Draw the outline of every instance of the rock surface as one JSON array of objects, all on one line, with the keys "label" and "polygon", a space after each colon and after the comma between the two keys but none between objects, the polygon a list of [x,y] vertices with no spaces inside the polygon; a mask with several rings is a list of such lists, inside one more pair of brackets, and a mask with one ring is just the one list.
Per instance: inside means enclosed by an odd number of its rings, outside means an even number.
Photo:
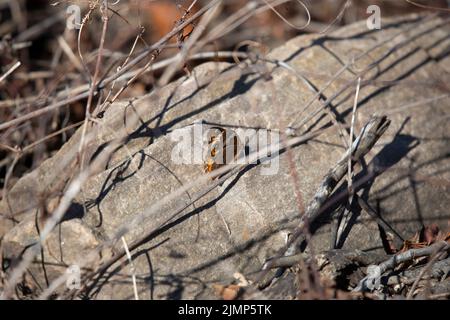
[{"label": "rock surface", "polygon": [[[243,68],[224,63],[206,63],[196,68],[190,77],[184,77],[153,94],[112,105],[100,121],[102,125],[90,147],[92,156],[124,127],[130,133],[127,142],[115,151],[104,171],[91,177],[76,198],[65,220],[50,238],[44,255],[46,262],[60,265],[59,270],[50,270],[52,279],[102,241],[114,238],[118,230],[164,197],[204,175],[203,164],[175,164],[171,158],[176,142],[169,136],[174,130],[187,127],[199,120],[224,127],[257,128],[285,131],[287,126],[295,127],[315,110],[323,109],[315,94],[299,75],[306,77],[316,88],[323,88],[345,64],[349,65],[323,93],[326,100],[349,85],[332,103],[332,112],[320,114],[300,128],[300,132],[318,129],[330,123],[333,113],[343,127],[350,125],[357,74],[379,59],[375,67],[361,75],[363,80],[356,117],[355,133],[359,131],[372,114],[387,114],[392,122],[387,132],[365,159],[369,167],[380,169],[380,173],[363,191],[384,219],[406,238],[411,237],[423,224],[438,223],[444,230],[449,222],[450,190],[449,97],[398,110],[402,106],[449,94],[450,54],[449,21],[440,18],[426,19],[420,16],[407,16],[385,21],[381,31],[368,31],[365,22],[356,23],[328,35],[299,36],[273,51],[265,58],[273,63],[258,61]],[[172,221],[163,231],[154,233],[134,254],[133,259],[141,299],[214,298],[212,284],[232,280],[235,272],[249,275],[258,270],[267,258],[284,245],[287,231],[298,221],[299,211],[288,151],[279,156],[279,171],[274,175],[261,175],[261,165],[251,166],[229,179],[172,219],[172,210],[182,203],[188,204],[193,194],[201,188],[196,185],[163,207],[124,236],[128,243]],[[17,182],[0,206],[0,212],[14,216],[18,225],[5,218],[0,224],[0,232],[3,236],[4,258],[13,259],[38,236],[34,225],[36,209],[42,207],[42,200],[75,174],[76,169],[68,169],[66,155],[78,148],[81,135],[80,129],[57,154]],[[292,159],[298,174],[301,200],[304,204],[312,198],[322,178],[344,153],[345,145],[337,130],[329,130],[314,139],[292,149]],[[344,249],[381,250],[382,245],[377,224],[364,212],[357,218],[343,244]],[[126,299],[133,297],[130,265],[115,264],[108,278],[91,297]],[[331,238],[329,216],[314,230],[313,247],[317,252],[329,249]],[[126,118],[137,113],[140,119],[138,126],[130,127]],[[37,266],[33,272],[42,286],[46,284]],[[353,58],[377,44],[381,44],[353,63]],[[310,109],[299,117],[300,112],[311,99],[315,99]],[[59,252],[58,245],[62,240],[64,260]],[[281,61],[296,71],[289,70],[275,61]]]}]

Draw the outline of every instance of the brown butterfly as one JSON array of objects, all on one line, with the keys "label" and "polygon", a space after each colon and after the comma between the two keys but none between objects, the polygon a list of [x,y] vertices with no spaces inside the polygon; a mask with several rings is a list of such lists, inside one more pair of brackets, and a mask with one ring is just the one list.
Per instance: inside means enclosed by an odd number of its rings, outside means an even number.
[{"label": "brown butterfly", "polygon": [[238,154],[238,138],[236,134],[231,130],[226,130],[220,127],[211,127],[208,133],[208,148],[205,161],[204,169],[205,173],[209,173],[223,166],[223,165],[230,164],[234,160],[235,160]]}]

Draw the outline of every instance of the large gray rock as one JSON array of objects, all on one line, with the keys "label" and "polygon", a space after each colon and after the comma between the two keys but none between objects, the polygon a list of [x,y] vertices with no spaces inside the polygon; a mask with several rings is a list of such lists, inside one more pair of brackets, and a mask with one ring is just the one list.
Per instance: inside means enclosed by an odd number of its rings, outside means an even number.
[{"label": "large gray rock", "polygon": [[[324,93],[325,98],[329,98],[354,79],[357,73],[379,59],[377,66],[362,76],[364,80],[374,79],[361,89],[356,119],[357,133],[372,114],[387,113],[392,122],[390,128],[366,158],[367,165],[381,172],[365,189],[370,202],[391,225],[408,239],[423,224],[438,223],[443,228],[447,227],[450,203],[449,188],[449,98],[395,112],[391,110],[403,105],[448,94],[450,65],[448,21],[438,18],[421,21],[419,15],[385,20],[382,31],[368,31],[365,22],[356,23],[325,36],[317,35],[297,37],[271,52],[266,59],[282,61],[307,78],[316,88],[322,88],[352,57],[403,30],[399,36],[379,46],[339,75]],[[119,229],[168,194],[204,175],[203,165],[175,164],[171,157],[175,143],[169,133],[200,120],[225,126],[260,128],[285,131],[286,126],[297,123],[322,106],[318,100],[297,122],[292,123],[314,94],[299,76],[285,68],[260,61],[244,69],[224,63],[206,63],[196,68],[190,77],[184,77],[153,94],[112,105],[101,120],[103,124],[90,148],[92,155],[125,126],[130,135],[126,143],[115,151],[104,171],[91,177],[75,200],[62,230],[78,230],[70,239],[79,234],[81,247],[71,241],[62,247],[66,259],[63,264],[58,255],[46,253],[47,262],[62,265],[51,278],[64,270],[64,264],[81,259],[98,243],[113,238]],[[171,220],[172,224],[151,236],[133,257],[141,298],[213,298],[212,283],[230,281],[236,271],[249,275],[260,268],[264,260],[284,245],[287,231],[298,222],[299,213],[288,155],[285,151],[279,158],[279,172],[274,175],[261,175],[260,165],[248,167],[186,209],[174,219],[170,220],[173,209],[188,200],[201,186],[195,186],[173,201],[169,202],[126,235],[128,244]],[[3,235],[4,256],[11,258],[18,255],[37,235],[31,226],[36,210],[50,193],[54,195],[77,170],[63,161],[77,148],[81,135],[79,130],[58,153],[35,170],[18,181],[0,207],[1,212],[13,215],[21,222],[15,226],[10,220],[2,220],[0,231]],[[301,198],[304,205],[312,198],[322,178],[344,153],[344,143],[337,130],[331,130],[310,141],[292,149],[292,158],[298,173]],[[342,247],[350,249],[378,250],[382,247],[377,224],[363,212],[353,225]],[[100,280],[96,298],[133,298],[130,265],[116,264],[107,271],[114,271],[105,283]],[[351,86],[331,104],[343,125],[350,123],[355,85]],[[329,249],[331,240],[329,219],[325,217],[314,232],[313,247],[316,252]],[[320,129],[332,119],[326,114],[308,122],[300,131]],[[134,112],[141,118],[138,125],[131,128],[126,120]],[[42,274],[35,267],[36,278],[43,284]],[[261,70],[270,71],[271,79],[267,79]],[[60,241],[56,236],[48,241]]]}]

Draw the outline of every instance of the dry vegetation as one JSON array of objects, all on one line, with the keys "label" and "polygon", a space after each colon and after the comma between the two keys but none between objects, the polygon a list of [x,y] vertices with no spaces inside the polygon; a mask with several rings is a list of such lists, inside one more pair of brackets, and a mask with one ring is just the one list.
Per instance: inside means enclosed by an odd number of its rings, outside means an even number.
[{"label": "dry vegetation", "polygon": [[[243,0],[101,1],[0,0],[0,199],[5,199],[10,189],[19,179],[39,166],[61,149],[78,128],[83,128],[83,138],[78,150],[74,150],[75,166],[70,169],[80,173],[65,182],[56,204],[51,203],[56,194],[51,190],[39,200],[43,203],[41,238],[45,238],[57,224],[82,186],[90,176],[98,172],[103,163],[127,137],[119,137],[92,162],[86,160],[85,148],[93,138],[95,124],[116,101],[140,96],[163,87],[173,80],[190,73],[194,67],[207,61],[224,61],[233,63],[259,56],[296,36],[311,33],[328,33],[342,26],[367,18],[366,8],[370,4],[379,4],[384,17],[402,14],[424,12],[448,14],[448,2],[443,0],[423,1],[306,0],[302,1],[274,0],[249,1]],[[301,288],[298,298],[345,298],[414,297],[419,293],[428,298],[448,298],[449,292],[434,296],[416,290],[420,279],[450,252],[449,234],[432,226],[424,226],[412,239],[404,241],[403,247],[397,248],[391,245],[389,254],[396,254],[397,260],[377,261],[383,273],[391,269],[407,273],[414,265],[423,265],[421,273],[408,276],[414,281],[405,285],[407,290],[385,293],[366,293],[377,275],[369,272],[353,292],[320,281],[316,261],[298,251],[289,262],[282,258],[271,260],[263,273],[256,278],[262,290],[267,284],[267,269],[298,266],[297,279]],[[28,265],[41,251],[37,245],[34,250],[28,250],[21,261],[13,266],[2,260],[0,289],[4,298],[51,297],[57,283],[31,293],[17,285]],[[345,180],[351,162],[363,157],[384,132],[385,119],[377,119],[377,138],[367,143],[367,151],[357,147],[337,167],[340,174],[333,185],[327,180],[317,192],[325,200],[341,179]],[[215,284],[217,297],[227,299],[261,297],[254,287],[244,291],[248,284],[244,278],[237,284]],[[125,250],[90,272],[85,280],[91,279],[125,256],[131,261],[130,252],[138,248],[139,240],[128,246],[122,237]],[[80,29],[71,30],[65,27],[68,19],[66,8],[74,3],[82,8]],[[223,167],[224,176],[195,196],[200,197],[238,171]],[[308,219],[314,219],[316,212],[309,206],[302,221],[302,236],[308,238]],[[65,293],[61,298],[75,298],[84,295],[83,288],[77,292]],[[306,206],[298,193],[291,195],[299,201],[299,212]],[[288,247],[298,243],[298,234],[291,238]],[[106,241],[98,250],[104,250],[114,243]],[[359,135],[352,126],[352,140]],[[293,181],[298,178],[292,168]],[[322,189],[331,188],[326,195]],[[372,209],[360,204],[370,213]],[[323,203],[312,203],[319,208]]]}]

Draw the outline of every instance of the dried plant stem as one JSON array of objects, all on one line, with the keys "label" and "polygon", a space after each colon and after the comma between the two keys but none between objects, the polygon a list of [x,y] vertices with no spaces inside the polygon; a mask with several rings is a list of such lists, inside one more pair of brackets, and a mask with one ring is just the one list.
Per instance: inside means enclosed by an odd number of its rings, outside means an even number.
[{"label": "dried plant stem", "polygon": [[192,51],[198,40],[206,30],[206,26],[211,22],[211,20],[219,13],[220,7],[218,2],[217,4],[207,11],[198,24],[190,36],[187,41],[182,47],[179,53],[176,55],[174,63],[168,67],[160,78],[158,82],[158,86],[163,86],[167,84],[173,76],[184,63],[188,55]]},{"label": "dried plant stem", "polygon": [[[81,168],[84,164],[84,153],[81,152],[84,148],[85,136],[90,117],[91,109],[94,93],[98,84],[97,85],[97,80],[99,76],[103,56],[103,52],[106,35],[108,24],[109,19],[107,14],[108,6],[108,0],[103,0],[101,8],[103,24],[97,58],[94,74],[91,83],[91,88],[90,88],[86,107],[85,112],[85,122],[83,126],[81,139],[79,147],[79,153],[81,153],[81,157],[80,164]],[[81,35],[81,29],[79,33]]]},{"label": "dried plant stem", "polygon": [[421,271],[420,273],[414,282],[409,291],[407,297],[408,300],[412,299],[412,298],[417,287],[419,283],[419,282],[427,272],[429,272],[431,268],[432,268],[434,263],[447,255],[445,251],[443,250],[448,246],[445,246],[441,244],[433,254],[431,259]]},{"label": "dried plant stem", "polygon": [[303,220],[307,219],[312,223],[322,213],[321,209],[336,186],[345,175],[347,171],[347,161],[350,156],[353,160],[353,164],[365,156],[371,149],[388,128],[390,121],[384,116],[373,116],[363,128],[360,134],[352,144],[352,148],[348,150],[342,158],[330,172],[326,175],[318,189],[313,199],[308,206],[305,213],[302,217],[299,225],[291,240],[287,250],[288,255],[295,253],[299,244],[298,239],[303,232]]},{"label": "dried plant stem", "polygon": [[[373,116],[363,128],[360,134],[352,144],[352,148],[348,150],[337,164],[326,174],[315,195],[307,207],[305,213],[301,216],[299,224],[289,240],[285,248],[280,251],[278,257],[289,256],[297,254],[301,243],[304,239],[305,232],[307,232],[306,227],[317,219],[323,211],[322,208],[329,199],[332,192],[339,182],[345,175],[347,171],[347,161],[350,156],[354,163],[366,155],[371,149],[387,129],[391,122],[384,116]],[[270,271],[270,264],[267,269],[262,272],[257,281],[261,289],[272,281],[276,274],[278,274],[283,270]]]},{"label": "dried plant stem", "polygon": [[[186,184],[159,200],[120,229],[116,233],[110,240],[105,242],[96,249],[87,255],[83,255],[82,260],[77,263],[80,267],[84,267],[88,265],[98,257],[98,253],[110,248],[123,236],[138,225],[142,224],[144,220],[150,217],[158,217],[158,219],[153,219],[151,224],[155,226],[148,229],[147,233],[138,238],[129,245],[130,251],[132,251],[141,245],[150,236],[172,221],[182,212],[191,205],[207,194],[230,177],[242,169],[242,165],[225,165],[209,174],[202,176],[197,179]],[[253,153],[248,156],[248,163],[256,163],[258,159],[266,158],[268,153],[274,154],[280,150],[290,146],[297,145],[318,136],[334,127],[329,127],[300,136],[292,138],[284,143],[270,146]],[[166,212],[160,215],[155,215],[166,203],[179,199],[180,195],[184,193],[193,187],[205,184],[207,184],[203,189],[194,195],[188,203],[183,202],[180,206],[176,208],[171,212]],[[122,258],[126,253],[122,251],[115,254],[113,258],[102,262],[100,266],[94,268],[95,271],[91,274],[86,276],[86,280],[90,279],[96,274],[100,273]],[[68,275],[63,275],[56,280],[56,284],[62,284]],[[46,290],[41,297],[45,299],[51,293]],[[221,177],[211,183],[211,178],[219,176]]]},{"label": "dried plant stem", "polygon": [[[410,261],[416,258],[427,256],[431,256],[439,252],[444,252],[450,250],[450,244],[445,241],[439,241],[429,246],[421,248],[415,249],[411,249],[404,252],[399,253],[393,256],[384,262],[378,265],[379,269],[381,275],[390,270],[394,270],[396,267],[402,263]],[[370,277],[364,277],[361,281],[357,287],[352,291],[368,291],[367,283]]]},{"label": "dried plant stem", "polygon": [[[176,27],[157,42],[144,50],[136,57],[120,70],[113,75],[104,79],[95,86],[97,90],[94,91],[93,95],[97,94],[99,90],[103,88],[130,70],[150,55],[156,50],[158,50],[173,37],[175,36],[193,21],[197,19],[207,11],[222,0],[212,0],[196,12],[184,22]],[[89,90],[81,93],[75,96],[53,104],[49,106],[45,107],[4,123],[0,124],[0,130],[6,129],[37,117],[54,110],[58,108],[83,99],[88,98],[90,94]]]},{"label": "dried plant stem", "polygon": [[[410,28],[400,31],[389,37],[380,41],[365,51],[356,56],[348,63],[335,73],[333,77],[308,101],[302,110],[291,122],[288,126],[294,129],[302,128],[301,127],[323,111],[321,108],[306,117],[303,116],[304,114],[323,93],[327,89],[331,86],[333,82],[337,79],[354,64],[354,63],[363,58],[387,43],[391,42],[395,39],[414,29],[433,17],[435,15],[431,15],[417,22],[412,24]],[[413,35],[403,40],[390,49],[378,59],[362,70],[344,86],[324,102],[324,105],[328,106],[333,101],[344,92],[355,84],[359,78],[377,66],[381,62],[391,55],[393,51],[409,43],[417,37],[424,34],[430,30],[448,23],[450,20],[445,20],[445,21],[433,26],[426,30]],[[370,80],[362,81],[360,88],[362,88],[369,84]],[[295,124],[299,119],[303,119],[299,124]]]},{"label": "dried plant stem", "polygon": [[8,71],[0,77],[0,84],[3,81],[18,68],[21,66],[21,63],[22,62],[18,61],[9,69],[8,70]]},{"label": "dried plant stem", "polygon": [[121,237],[121,238],[123,245],[124,250],[126,254],[128,260],[130,264],[132,273],[132,278],[133,288],[135,300],[139,300],[138,289],[137,290],[136,277],[136,272],[129,249],[128,250],[128,246],[124,237]]}]

